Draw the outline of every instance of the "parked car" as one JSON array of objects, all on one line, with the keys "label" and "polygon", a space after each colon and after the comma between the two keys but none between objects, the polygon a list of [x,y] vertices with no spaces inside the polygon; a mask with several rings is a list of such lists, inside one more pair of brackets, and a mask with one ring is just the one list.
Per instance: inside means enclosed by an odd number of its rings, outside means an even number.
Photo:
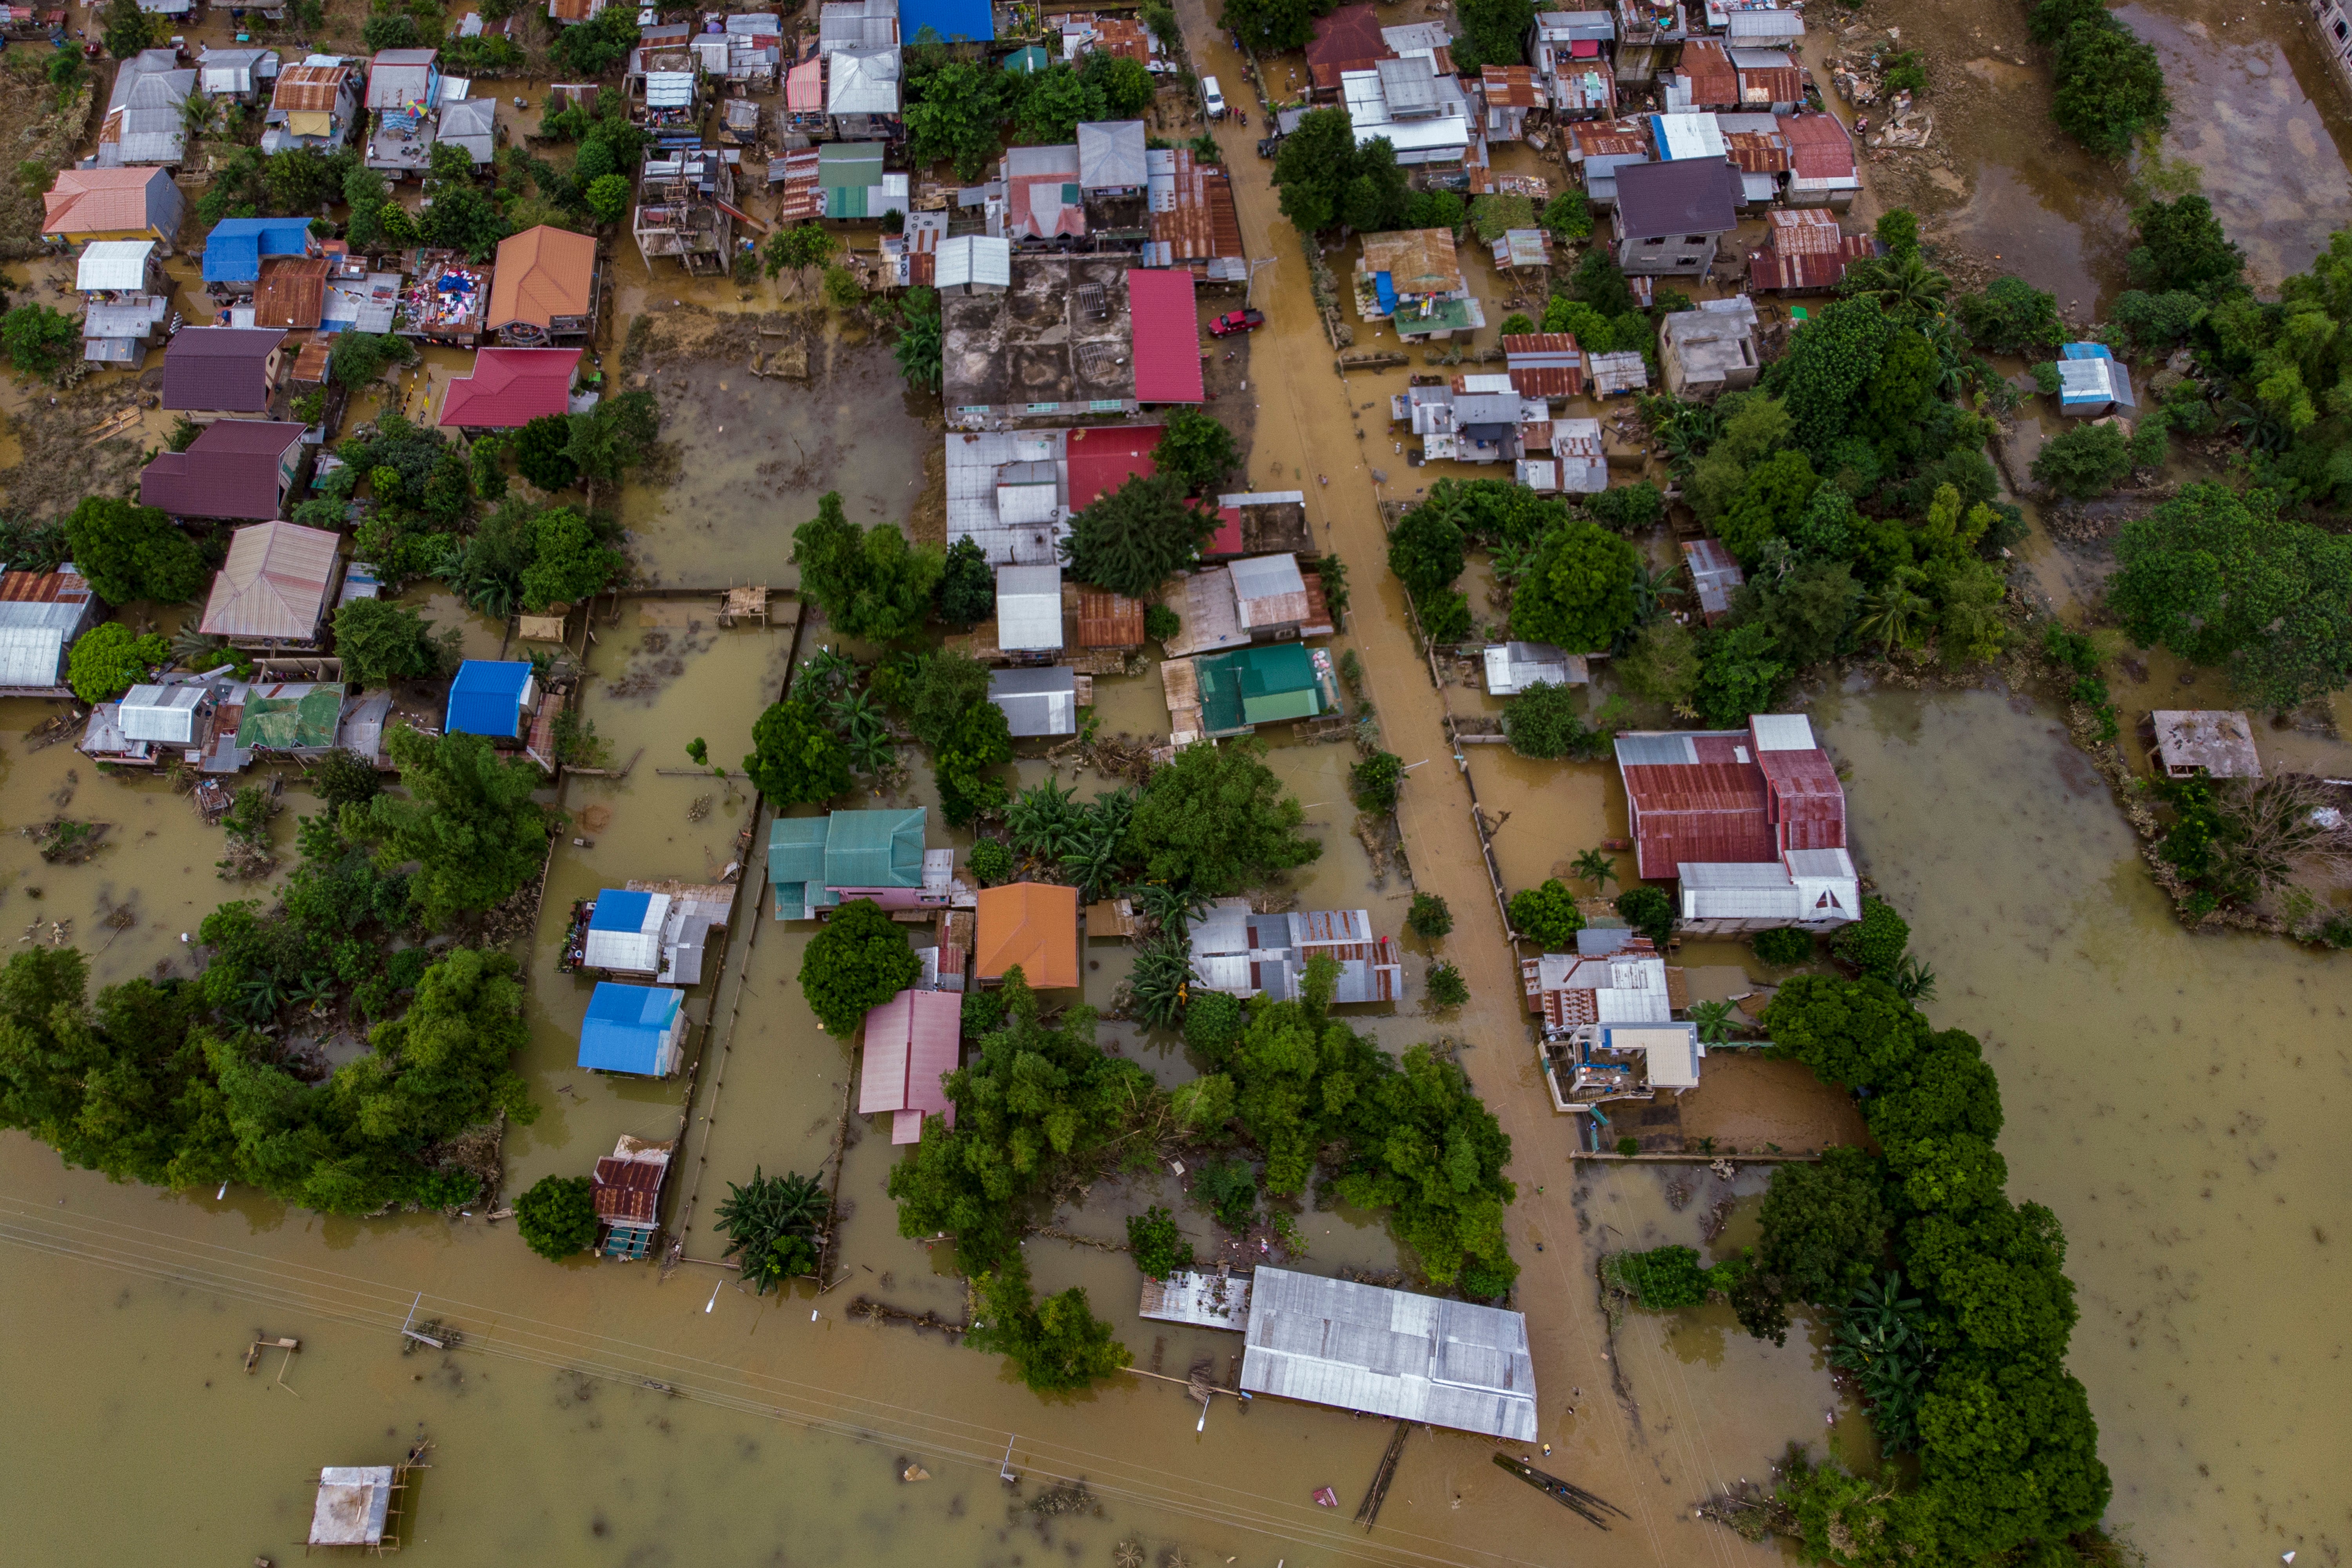
[{"label": "parked car", "polygon": [[1228,109],[1215,76],[1203,76],[1201,80],[1205,109],[1209,118],[1213,121],[1223,118]]},{"label": "parked car", "polygon": [[1281,138],[1276,136],[1260,139],[1257,143],[1257,154],[1264,159],[1272,159],[1277,157]]},{"label": "parked car", "polygon": [[1219,337],[1253,331],[1264,325],[1265,318],[1263,311],[1253,309],[1245,309],[1226,313],[1215,319],[1208,328],[1212,335]]}]

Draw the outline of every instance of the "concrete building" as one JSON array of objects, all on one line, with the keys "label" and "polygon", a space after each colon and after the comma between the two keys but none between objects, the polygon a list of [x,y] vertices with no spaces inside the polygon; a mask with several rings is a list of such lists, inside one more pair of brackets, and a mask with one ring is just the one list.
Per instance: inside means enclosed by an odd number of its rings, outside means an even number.
[{"label": "concrete building", "polygon": [[1262,994],[1277,1001],[1297,998],[1308,962],[1318,956],[1329,957],[1340,965],[1332,1001],[1344,1004],[1396,1002],[1403,997],[1401,955],[1394,938],[1375,934],[1369,910],[1321,910],[1272,914],[1253,913],[1245,899],[1227,897],[1187,922],[1192,971],[1196,986],[1247,999]]},{"label": "concrete building", "polygon": [[1705,276],[1713,266],[1721,237],[1736,229],[1743,190],[1739,172],[1723,159],[1693,159],[1627,164],[1617,169],[1616,258],[1622,272],[1650,276]]},{"label": "concrete building", "polygon": [[1342,72],[1341,90],[1358,147],[1383,138],[1391,143],[1399,164],[1412,166],[1454,166],[1466,161],[1478,136],[1478,123],[1457,77],[1438,71],[1432,54],[1419,51],[1410,58],[1380,60],[1372,69]]},{"label": "concrete building", "polygon": [[1744,390],[1756,384],[1761,367],[1757,336],[1759,321],[1753,302],[1746,294],[1732,298],[1701,300],[1694,310],[1668,312],[1662,321],[1658,353],[1662,376],[1670,396],[1710,402],[1722,392]]}]

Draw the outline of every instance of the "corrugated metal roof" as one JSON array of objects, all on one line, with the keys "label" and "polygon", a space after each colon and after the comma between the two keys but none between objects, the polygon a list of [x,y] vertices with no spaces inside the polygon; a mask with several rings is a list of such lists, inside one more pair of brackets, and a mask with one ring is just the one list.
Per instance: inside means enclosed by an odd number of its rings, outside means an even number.
[{"label": "corrugated metal roof", "polygon": [[127,740],[173,744],[193,743],[199,708],[208,705],[209,688],[199,684],[189,683],[168,686],[145,684],[131,687],[117,706],[117,724]]},{"label": "corrugated metal roof", "polygon": [[1065,666],[1056,668],[997,670],[991,675],[990,700],[1005,712],[1011,734],[1019,739],[1075,734],[1077,731],[1076,671]]},{"label": "corrugated metal roof", "polygon": [[1833,113],[1790,114],[1779,118],[1782,132],[1790,146],[1793,174],[1801,180],[1852,180],[1857,174],[1851,137]]},{"label": "corrugated metal roof", "polygon": [[1517,1312],[1261,1266],[1255,1274],[1241,1384],[1244,1389],[1492,1436],[1531,1442],[1537,1436],[1536,1391],[1524,1318]]},{"label": "corrugated metal roof", "polygon": [[314,329],[320,324],[330,264],[326,257],[283,256],[263,260],[256,290],[254,323],[257,327],[303,330]]},{"label": "corrugated metal roof", "polygon": [[996,598],[999,647],[1007,651],[1057,651],[1063,647],[1064,637],[1061,606],[1061,568],[1057,565],[1007,565],[996,568]]},{"label": "corrugated metal roof", "polygon": [[[1075,888],[1020,881],[978,891],[976,974],[981,979],[1000,979],[1011,967],[1019,966],[1032,989],[1067,989],[1079,985],[1077,935],[1078,892]],[[1048,672],[998,672],[1000,674],[1040,674]]]},{"label": "corrugated metal roof", "polygon": [[1194,278],[1188,270],[1132,268],[1128,272],[1134,348],[1135,395],[1141,404],[1200,404],[1205,400]]},{"label": "corrugated metal roof", "polygon": [[864,1048],[858,1110],[860,1114],[895,1113],[893,1143],[919,1142],[922,1120],[928,1114],[943,1114],[948,1127],[955,1125],[955,1108],[940,1080],[960,1066],[961,996],[945,990],[906,990],[867,1013],[864,1025]]},{"label": "corrugated metal roof", "polygon": [[340,538],[336,533],[279,521],[235,531],[226,563],[215,577],[199,630],[209,636],[307,642],[317,636],[335,573]]},{"label": "corrugated metal roof", "polygon": [[1063,458],[1066,431],[950,432],[945,437],[948,537],[950,542],[968,536],[980,545],[992,564],[1045,564],[1058,561],[1057,541],[1067,533],[1067,504],[1056,505],[1051,521],[1017,524],[1001,516],[999,495],[1000,477],[1007,466],[1044,463],[1058,476],[1066,472]]},{"label": "corrugated metal roof", "polygon": [[271,388],[266,367],[268,357],[284,342],[287,333],[275,330],[204,327],[184,329],[173,336],[165,353],[163,407],[175,411],[261,412],[268,407]]},{"label": "corrugated metal roof", "polygon": [[897,47],[887,49],[832,51],[827,54],[827,110],[832,114],[875,113],[894,114],[899,111],[900,59]]},{"label": "corrugated metal roof", "polygon": [[577,1065],[588,1068],[645,1076],[666,1076],[676,1068],[683,1020],[684,991],[676,988],[634,985],[601,981],[593,992],[582,1028]]},{"label": "corrugated metal roof", "polygon": [[340,63],[323,64],[308,61],[281,70],[273,91],[271,108],[281,110],[321,112],[333,110],[340,100],[342,87],[354,74],[352,67]]},{"label": "corrugated metal roof", "polygon": [[1737,73],[1723,45],[1712,39],[1691,39],[1684,45],[1675,72],[1686,86],[1688,107],[1699,110],[1737,108],[1741,102]]},{"label": "corrugated metal roof", "polygon": [[1121,649],[1141,647],[1145,639],[1144,623],[1145,606],[1141,601],[1098,589],[1086,588],[1079,593],[1078,647],[1082,649]]},{"label": "corrugated metal roof", "polygon": [[281,466],[289,450],[300,441],[305,426],[294,422],[225,420],[209,423],[184,451],[159,453],[141,473],[140,501],[177,516],[266,521],[276,519],[281,497]]},{"label": "corrugated metal roof", "polygon": [[152,239],[95,241],[86,246],[77,263],[75,289],[82,292],[144,289],[146,284],[147,262],[158,243]]},{"label": "corrugated metal roof", "polygon": [[1076,127],[1079,183],[1084,189],[1094,190],[1142,187],[1148,184],[1147,137],[1144,121],[1084,122]]},{"label": "corrugated metal roof", "polygon": [[659,1193],[668,1166],[666,1155],[659,1161],[614,1156],[600,1157],[596,1163],[592,1185],[593,1205],[598,1219],[648,1226],[656,1221]]},{"label": "corrugated metal roof", "polygon": [[169,174],[160,169],[91,168],[61,170],[44,197],[43,234],[58,235],[146,230],[152,226],[172,226],[161,222],[164,213],[176,214],[182,205]]},{"label": "corrugated metal roof", "polygon": [[0,688],[52,687],[64,683],[66,638],[72,623],[79,619],[79,610],[62,605],[39,606],[54,619],[57,612],[64,612],[66,625],[0,624]]},{"label": "corrugated metal roof", "polygon": [[1009,287],[1011,279],[1011,249],[1009,240],[983,236],[950,236],[940,242],[937,253],[936,275],[938,288],[973,286],[1002,289]]}]

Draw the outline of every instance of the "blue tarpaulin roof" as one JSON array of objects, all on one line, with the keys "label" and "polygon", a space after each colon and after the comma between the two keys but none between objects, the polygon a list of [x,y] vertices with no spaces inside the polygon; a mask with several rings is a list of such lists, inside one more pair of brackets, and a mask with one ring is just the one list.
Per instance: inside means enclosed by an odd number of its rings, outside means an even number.
[{"label": "blue tarpaulin roof", "polygon": [[899,8],[900,37],[911,44],[925,27],[933,28],[943,41],[967,40],[982,41],[994,39],[992,7],[989,0],[902,0]]},{"label": "blue tarpaulin roof", "polygon": [[683,993],[676,988],[632,985],[601,981],[594,989],[583,1024],[578,1065],[585,1068],[652,1075],[660,1073],[664,1040],[682,1005]]},{"label": "blue tarpaulin roof", "polygon": [[1376,296],[1381,310],[1392,313],[1396,309],[1398,298],[1391,273],[1385,271],[1374,273],[1373,279]]},{"label": "blue tarpaulin roof", "polygon": [[645,917],[654,896],[648,892],[607,889],[600,890],[589,927],[590,931],[635,933],[644,930]]},{"label": "blue tarpaulin roof", "polygon": [[309,219],[298,217],[226,218],[215,226],[207,238],[201,274],[205,282],[257,282],[261,258],[274,256],[304,254],[308,247]]},{"label": "blue tarpaulin roof", "polygon": [[533,668],[528,661],[465,660],[451,688],[447,710],[447,729],[452,732],[510,739],[520,738],[522,732],[522,697]]}]

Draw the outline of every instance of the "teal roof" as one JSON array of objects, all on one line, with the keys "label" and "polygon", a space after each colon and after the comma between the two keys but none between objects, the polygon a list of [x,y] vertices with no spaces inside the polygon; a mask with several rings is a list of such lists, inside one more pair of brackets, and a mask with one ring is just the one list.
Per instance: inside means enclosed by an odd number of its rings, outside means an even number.
[{"label": "teal roof", "polygon": [[918,888],[921,886],[927,812],[922,809],[837,811],[822,817],[779,817],[772,825],[768,853],[768,871],[775,900],[775,919],[803,919],[802,910],[835,907],[841,900],[832,889]]},{"label": "teal roof", "polygon": [[1004,58],[1003,68],[1008,72],[1018,74],[1032,74],[1047,69],[1051,58],[1042,47],[1033,45],[1015,51]]},{"label": "teal roof", "polygon": [[1237,732],[1261,723],[1316,717],[1327,710],[1328,700],[1309,650],[1298,642],[1251,647],[1198,658],[1195,667],[1205,732],[1214,735]]}]

